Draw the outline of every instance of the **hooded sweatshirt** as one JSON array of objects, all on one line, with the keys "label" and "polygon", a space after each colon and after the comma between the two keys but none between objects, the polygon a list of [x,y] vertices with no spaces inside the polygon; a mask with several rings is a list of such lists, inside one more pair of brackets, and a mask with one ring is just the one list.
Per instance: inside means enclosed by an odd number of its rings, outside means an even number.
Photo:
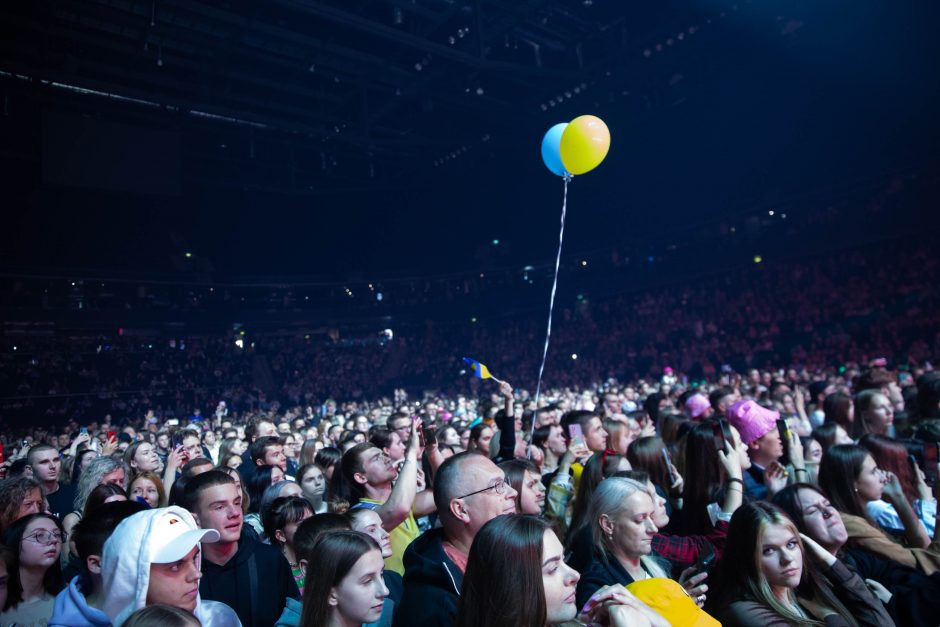
[{"label": "hooded sweatshirt", "polygon": [[396,609],[394,626],[399,627],[419,626],[424,627],[449,627],[454,623],[463,575],[462,571],[446,554],[443,547],[443,529],[437,528],[424,533],[407,548],[404,555],[404,592],[400,607]]},{"label": "hooded sweatshirt", "polygon": [[88,588],[87,582],[83,582],[81,576],[76,576],[69,585],[56,596],[53,613],[49,623],[49,627],[110,627],[112,621],[104,612],[88,605],[86,598],[82,591],[82,587]]},{"label": "hooded sweatshirt", "polygon": [[[123,520],[105,543],[102,558],[103,589],[107,592],[102,607],[105,614],[110,617],[114,627],[120,627],[130,614],[146,605],[152,554],[154,550],[151,533],[155,521],[169,513],[173,513],[185,522],[191,529],[199,529],[188,510],[175,506],[165,508],[157,508],[137,513]],[[194,614],[204,627],[242,627],[238,617],[231,608],[222,603],[202,600],[197,593]],[[201,561],[201,551],[197,558],[197,567]]]}]

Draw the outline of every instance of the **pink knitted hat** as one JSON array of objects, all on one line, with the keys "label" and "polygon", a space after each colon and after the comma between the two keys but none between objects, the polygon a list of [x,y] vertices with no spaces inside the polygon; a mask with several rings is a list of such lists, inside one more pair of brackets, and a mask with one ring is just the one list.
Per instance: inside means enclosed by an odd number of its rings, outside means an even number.
[{"label": "pink knitted hat", "polygon": [[741,400],[730,406],[727,411],[727,417],[729,421],[739,432],[742,440],[745,444],[749,444],[762,437],[767,433],[776,428],[776,421],[779,417],[779,412],[767,409],[759,405],[754,400]]},{"label": "pink knitted hat", "polygon": [[691,418],[696,419],[703,415],[710,408],[710,404],[707,398],[703,394],[697,393],[690,396],[685,402],[685,406]]}]

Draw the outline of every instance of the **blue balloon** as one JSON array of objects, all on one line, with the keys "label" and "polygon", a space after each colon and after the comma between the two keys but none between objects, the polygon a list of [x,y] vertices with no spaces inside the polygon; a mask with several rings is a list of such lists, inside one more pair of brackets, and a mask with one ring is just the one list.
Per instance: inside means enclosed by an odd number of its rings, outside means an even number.
[{"label": "blue balloon", "polygon": [[568,123],[560,123],[555,125],[548,130],[543,138],[541,146],[541,152],[543,161],[548,169],[554,174],[558,176],[565,176],[568,174],[563,164],[560,151],[561,137]]}]

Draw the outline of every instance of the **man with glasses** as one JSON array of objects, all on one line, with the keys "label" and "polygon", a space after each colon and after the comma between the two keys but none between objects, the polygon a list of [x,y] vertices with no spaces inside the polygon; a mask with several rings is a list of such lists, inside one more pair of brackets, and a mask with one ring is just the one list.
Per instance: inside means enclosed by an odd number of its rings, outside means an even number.
[{"label": "man with glasses", "polygon": [[405,552],[404,594],[395,619],[395,626],[419,625],[423,627],[448,626],[454,623],[461,584],[471,545],[476,534],[485,523],[499,515],[514,513],[516,492],[507,482],[503,471],[488,458],[478,453],[464,452],[447,459],[439,468],[435,477],[434,496],[441,527],[426,532],[412,543]]}]

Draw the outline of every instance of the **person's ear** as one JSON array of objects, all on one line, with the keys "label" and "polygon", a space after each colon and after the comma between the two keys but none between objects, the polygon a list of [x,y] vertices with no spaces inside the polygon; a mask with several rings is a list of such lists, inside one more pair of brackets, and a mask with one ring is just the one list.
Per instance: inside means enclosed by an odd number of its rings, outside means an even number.
[{"label": "person's ear", "polygon": [[96,575],[101,575],[101,556],[97,555],[89,555],[86,559],[86,566],[89,572]]},{"label": "person's ear", "polygon": [[454,518],[462,522],[467,523],[470,521],[470,516],[463,499],[453,498],[449,504],[449,511]]},{"label": "person's ear", "polygon": [[760,448],[760,441],[759,439],[747,444],[748,451],[758,451]]},{"label": "person's ear", "polygon": [[277,529],[275,532],[275,538],[278,542],[282,543],[286,543],[286,537],[282,529]]},{"label": "person's ear", "polygon": [[353,474],[353,478],[358,484],[365,485],[369,482],[365,474],[360,472],[358,472]]},{"label": "person's ear", "polygon": [[300,569],[303,576],[306,576],[308,564],[308,561],[305,559],[300,559],[298,564]]},{"label": "person's ear", "polygon": [[338,606],[338,597],[337,592],[335,587],[330,589],[327,601],[329,606],[334,607]]},{"label": "person's ear", "polygon": [[198,527],[202,528],[202,527],[199,516],[195,511],[190,512],[197,526]]},{"label": "person's ear", "polygon": [[604,535],[609,537],[613,535],[614,527],[613,522],[607,514],[604,514],[599,517],[598,521],[600,527],[604,533]]},{"label": "person's ear", "polygon": [[263,459],[258,459],[260,460],[255,460],[256,466],[261,466],[265,465],[265,463]]}]

